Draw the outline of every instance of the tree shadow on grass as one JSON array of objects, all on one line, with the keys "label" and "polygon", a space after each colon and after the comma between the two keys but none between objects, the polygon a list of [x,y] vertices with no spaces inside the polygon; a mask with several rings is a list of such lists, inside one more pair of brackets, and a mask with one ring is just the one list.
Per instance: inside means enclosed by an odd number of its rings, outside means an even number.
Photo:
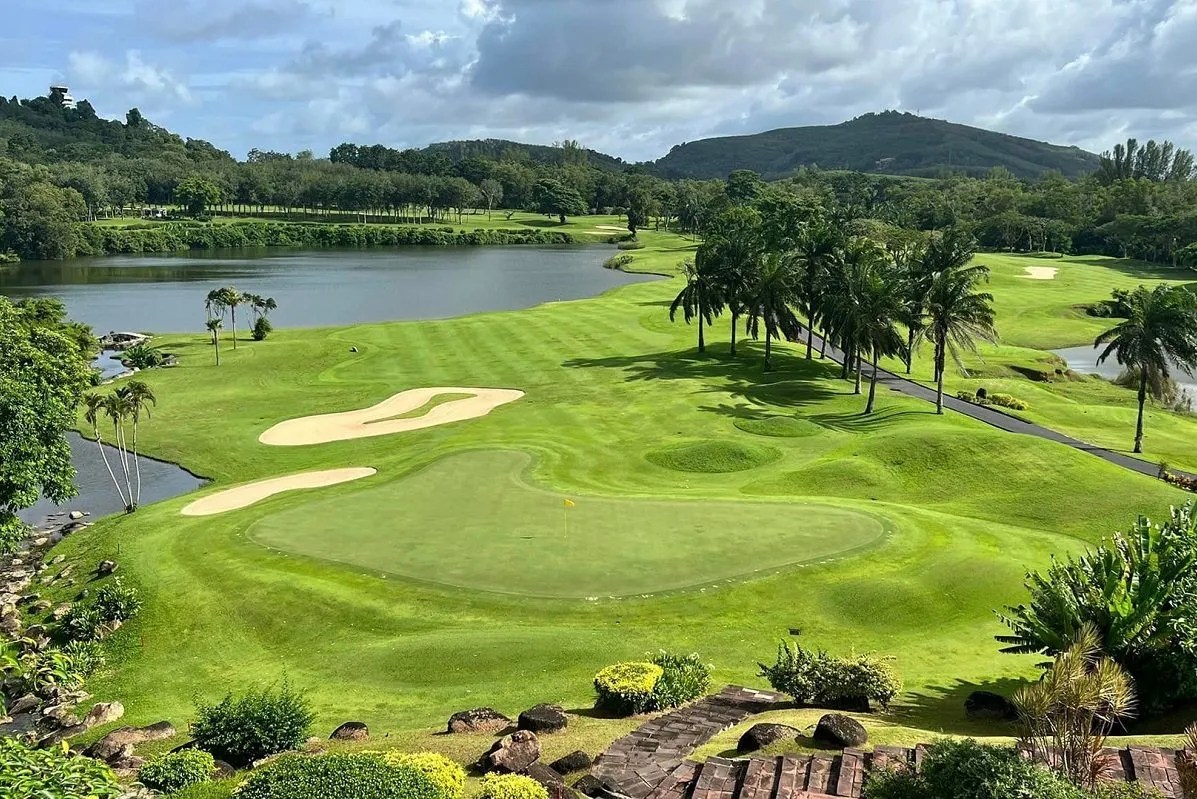
[{"label": "tree shadow on grass", "polygon": [[964,704],[969,695],[976,691],[985,691],[1009,698],[1013,696],[1014,692],[1029,681],[1013,678],[1004,678],[980,683],[957,680],[945,686],[930,686],[923,692],[907,694],[905,704],[891,709],[892,719],[901,724],[946,734],[978,737],[993,736],[1014,736],[1019,733],[1016,723],[1001,720],[969,719],[965,711]]},{"label": "tree shadow on grass", "polygon": [[[934,409],[922,411],[918,411],[888,407],[880,407],[868,415],[861,413],[827,413],[810,416],[809,420],[830,429],[842,432],[857,433],[868,432],[892,426],[898,420],[936,415]],[[862,405],[866,400],[862,395],[861,399]]]}]

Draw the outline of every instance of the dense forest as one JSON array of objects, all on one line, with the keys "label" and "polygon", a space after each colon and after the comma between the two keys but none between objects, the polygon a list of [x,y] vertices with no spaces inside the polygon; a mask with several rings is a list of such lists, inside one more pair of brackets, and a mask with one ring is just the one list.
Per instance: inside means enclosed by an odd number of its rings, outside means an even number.
[{"label": "dense forest", "polygon": [[[517,210],[543,213],[559,220],[592,212],[626,215],[630,232],[647,225],[670,226],[697,235],[728,206],[750,200],[766,209],[817,205],[867,229],[885,231],[968,227],[983,247],[1002,250],[1097,253],[1197,266],[1197,191],[1192,154],[1166,143],[1120,144],[1075,178],[1053,170],[1028,180],[977,151],[977,164],[928,178],[804,167],[785,178],[768,183],[752,170],[734,170],[726,180],[663,179],[651,165],[626,165],[569,141],[550,148],[496,141],[441,144],[420,150],[341,144],[324,159],[309,152],[293,154],[254,149],[243,162],[206,142],[182,138],[150,123],[134,108],[123,122],[100,119],[85,101],[72,110],[47,97],[21,101],[0,99],[0,258],[63,258],[78,254],[217,246],[233,235],[203,232],[197,222],[153,221],[136,227],[99,230],[88,223],[106,217],[141,216],[145,209],[168,209],[167,216],[202,220],[214,214],[256,215],[277,224],[247,235],[247,241],[423,241],[415,235],[282,234],[278,222],[295,221],[424,224],[467,223],[471,216]],[[980,178],[966,173],[989,164]],[[1026,141],[989,133],[1010,143]]]}]

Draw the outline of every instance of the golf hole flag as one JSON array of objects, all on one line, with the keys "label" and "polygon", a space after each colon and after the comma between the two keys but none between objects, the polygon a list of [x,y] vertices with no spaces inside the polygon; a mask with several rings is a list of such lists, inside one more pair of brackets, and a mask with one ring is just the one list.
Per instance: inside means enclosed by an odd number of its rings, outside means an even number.
[{"label": "golf hole flag", "polygon": [[575,507],[575,503],[569,498],[564,498],[564,507],[567,509]]}]

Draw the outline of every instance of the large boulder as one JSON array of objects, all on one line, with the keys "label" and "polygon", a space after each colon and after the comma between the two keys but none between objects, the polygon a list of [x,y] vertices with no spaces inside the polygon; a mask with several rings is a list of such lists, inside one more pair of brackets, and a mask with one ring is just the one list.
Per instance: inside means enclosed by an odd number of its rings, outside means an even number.
[{"label": "large boulder", "polygon": [[84,754],[90,757],[111,762],[113,758],[120,756],[127,746],[132,752],[132,747],[147,742],[164,740],[174,737],[177,733],[173,725],[165,721],[144,727],[125,727],[112,731],[86,749]]},{"label": "large boulder", "polygon": [[986,691],[975,691],[968,696],[964,704],[967,717],[976,720],[1015,720],[1018,716],[1018,710],[1011,701],[1000,695]]},{"label": "large boulder", "polygon": [[539,704],[520,713],[518,720],[518,729],[531,731],[539,734],[559,732],[568,726],[568,718],[561,706],[550,704]]},{"label": "large boulder", "polygon": [[739,738],[737,750],[741,752],[748,752],[763,749],[775,743],[785,740],[794,741],[799,734],[799,730],[787,725],[771,723],[759,723],[754,725]]},{"label": "large boulder", "polygon": [[214,760],[214,767],[212,779],[218,781],[233,778],[236,774],[236,769],[230,764],[221,760]]},{"label": "large boulder", "polygon": [[109,723],[120,719],[124,714],[124,706],[119,702],[112,702],[110,703],[98,703],[94,705],[84,718],[82,723],[89,728]]},{"label": "large boulder", "polygon": [[512,720],[490,707],[481,707],[454,713],[449,719],[447,729],[448,733],[496,733],[508,729]]},{"label": "large boulder", "polygon": [[564,756],[550,764],[552,769],[561,774],[567,774],[587,770],[593,765],[593,760],[586,752],[578,750]]},{"label": "large boulder", "polygon": [[576,780],[573,786],[575,790],[585,796],[592,797],[601,797],[605,795],[604,786],[601,780],[591,774],[587,774]]},{"label": "large boulder", "polygon": [[330,740],[351,741],[360,741],[369,739],[369,731],[368,727],[365,723],[356,721],[350,721],[342,724],[331,733]]},{"label": "large boulder", "polygon": [[551,799],[571,799],[576,796],[573,790],[567,786],[561,774],[549,766],[536,762],[524,771],[525,775],[533,779],[544,787]]},{"label": "large boulder", "polygon": [[118,569],[118,565],[116,562],[109,560],[103,560],[97,565],[96,573],[101,577],[111,575]]},{"label": "large boulder", "polygon": [[495,771],[513,773],[520,773],[525,771],[540,758],[541,750],[539,741],[535,733],[523,729],[499,739],[480,759],[480,765],[484,771]]},{"label": "large boulder", "polygon": [[841,714],[826,714],[819,720],[813,738],[818,742],[840,748],[857,747],[864,745],[868,739],[867,731],[861,723],[849,716]]}]

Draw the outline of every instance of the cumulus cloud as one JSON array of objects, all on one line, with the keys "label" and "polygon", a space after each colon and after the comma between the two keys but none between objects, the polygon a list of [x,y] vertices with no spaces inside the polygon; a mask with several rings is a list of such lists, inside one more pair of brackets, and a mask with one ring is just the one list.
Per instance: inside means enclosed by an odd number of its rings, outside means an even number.
[{"label": "cumulus cloud", "polygon": [[152,33],[167,39],[183,42],[210,43],[226,39],[238,40],[268,38],[285,34],[302,27],[314,13],[312,7],[303,0],[188,0],[173,0],[167,3],[160,0],[139,0],[133,11]]},{"label": "cumulus cloud", "polygon": [[68,73],[71,81],[86,90],[117,90],[138,102],[171,103],[192,103],[192,95],[186,83],[176,78],[170,71],[146,62],[138,50],[127,50],[123,62],[106,57],[94,51],[73,52],[68,55]]}]

